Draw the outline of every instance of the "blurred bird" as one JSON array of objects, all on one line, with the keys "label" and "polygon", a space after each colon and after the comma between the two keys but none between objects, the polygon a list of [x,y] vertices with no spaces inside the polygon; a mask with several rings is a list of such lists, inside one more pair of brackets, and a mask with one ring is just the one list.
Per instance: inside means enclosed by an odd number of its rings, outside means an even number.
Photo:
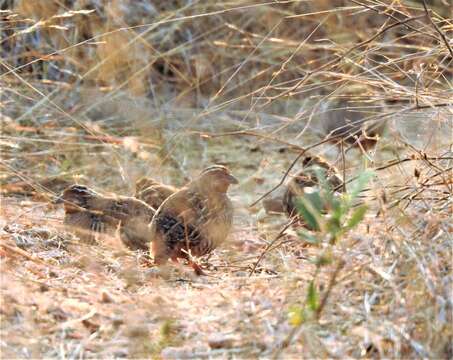
[{"label": "blurred bird", "polygon": [[136,182],[136,186],[135,197],[143,201],[155,209],[157,209],[162,203],[167,198],[178,190],[178,189],[172,186],[167,185],[163,184],[152,178],[145,177],[140,179]]},{"label": "blurred bird", "polygon": [[140,250],[147,251],[149,248],[149,225],[155,212],[154,209],[142,201],[131,197],[119,196],[107,196],[100,194],[85,186],[81,185],[72,185],[64,190],[59,200],[63,202],[65,213],[64,224],[84,241],[90,243],[95,243],[100,234],[114,235],[118,226],[120,238],[125,245],[133,250]]},{"label": "blurred bird", "polygon": [[332,139],[333,142],[338,143],[342,140],[348,145],[353,146],[358,146],[366,150],[372,148],[377,142],[384,131],[387,123],[376,117],[383,112],[385,106],[381,103],[372,103],[361,100],[354,100],[354,97],[339,97],[341,98],[330,99],[324,102],[321,106],[323,116],[321,120],[324,134],[328,137]]},{"label": "blurred bird", "polygon": [[203,170],[197,178],[165,200],[156,212],[151,224],[151,248],[154,255],[154,260],[157,265],[164,265],[170,257],[176,263],[178,258],[187,259],[197,275],[203,274],[202,270],[199,265],[192,260],[192,256],[198,257],[208,254],[225,241],[231,230],[233,214],[233,206],[227,194],[228,189],[231,184],[237,184],[238,181],[225,166],[214,165]]},{"label": "blurred bird", "polygon": [[321,157],[312,155],[307,155],[302,160],[302,170],[288,182],[283,199],[283,206],[287,214],[291,218],[295,217],[299,218],[296,204],[298,198],[304,195],[307,188],[317,187],[320,185],[320,181],[316,173],[316,167],[320,168],[324,173],[326,180],[334,192],[343,191],[343,181],[337,169]]},{"label": "blurred bird", "polygon": [[263,202],[263,207],[267,214],[278,214],[285,213],[285,209],[283,205],[283,196],[280,196],[276,195],[278,196],[273,196],[266,199],[263,199],[262,204]]}]

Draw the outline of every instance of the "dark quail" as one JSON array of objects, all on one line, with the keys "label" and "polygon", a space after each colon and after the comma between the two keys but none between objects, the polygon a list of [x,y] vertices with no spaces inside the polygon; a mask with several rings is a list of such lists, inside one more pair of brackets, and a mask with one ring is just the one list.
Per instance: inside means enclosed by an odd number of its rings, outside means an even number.
[{"label": "dark quail", "polygon": [[298,214],[296,204],[298,198],[304,195],[304,191],[306,188],[319,186],[319,181],[315,169],[318,167],[325,172],[325,176],[328,183],[335,192],[342,192],[343,182],[337,169],[320,157],[312,155],[308,155],[302,158],[302,168],[287,184],[283,199],[283,206],[287,214],[291,218],[298,217]]},{"label": "dark quail", "polygon": [[178,190],[177,188],[167,185],[161,183],[151,178],[145,177],[140,179],[136,182],[136,186],[135,197],[143,201],[152,207],[156,209],[161,205],[163,201]]},{"label": "dark quail", "polygon": [[155,212],[155,210],[142,201],[131,197],[119,196],[107,196],[100,194],[85,186],[81,185],[73,185],[64,190],[60,199],[64,204],[65,213],[64,224],[84,241],[91,243],[96,242],[96,238],[101,234],[105,234],[114,235],[118,227],[120,237],[123,243],[132,250],[142,250],[147,251],[149,248],[149,225]]},{"label": "dark quail", "polygon": [[159,208],[151,223],[151,247],[155,263],[159,265],[165,264],[169,258],[176,262],[178,258],[187,259],[197,274],[203,274],[199,265],[192,261],[192,256],[198,257],[208,254],[225,241],[232,228],[233,210],[232,204],[227,194],[228,189],[231,184],[238,184],[237,180],[225,166],[215,165],[204,169],[197,178],[165,200]]}]

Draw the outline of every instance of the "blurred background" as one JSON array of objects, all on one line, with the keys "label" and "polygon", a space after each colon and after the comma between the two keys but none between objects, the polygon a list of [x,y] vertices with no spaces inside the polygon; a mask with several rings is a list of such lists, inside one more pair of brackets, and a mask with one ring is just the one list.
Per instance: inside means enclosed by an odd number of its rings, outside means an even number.
[{"label": "blurred background", "polygon": [[[179,319],[163,317],[145,322],[139,302],[153,291],[148,286],[125,292],[116,289],[117,278],[105,285],[107,293],[116,293],[115,311],[123,312],[129,302],[135,304],[126,331],[117,324],[105,331],[104,324],[114,323],[114,316],[94,320],[63,346],[72,357],[90,354],[95,357],[122,356],[142,356],[185,357],[187,353],[161,352],[166,348],[187,343],[198,344],[211,330],[235,335],[233,350],[206,355],[238,354],[242,357],[270,355],[290,328],[283,315],[296,299],[314,268],[299,264],[300,255],[284,245],[262,263],[271,274],[290,277],[279,283],[250,283],[242,295],[235,294],[238,274],[229,272],[237,263],[238,271],[245,271],[284,224],[284,218],[267,214],[260,203],[248,206],[279,183],[292,162],[304,148],[331,161],[350,179],[368,167],[377,172],[367,194],[373,215],[357,236],[368,239],[350,255],[351,292],[338,293],[339,309],[328,310],[329,336],[311,327],[298,345],[283,355],[325,356],[452,357],[451,301],[446,294],[451,287],[451,225],[446,225],[451,214],[452,114],[452,33],[451,4],[449,0],[414,1],[339,0],[295,1],[85,0],[0,0],[0,82],[2,222],[2,239],[51,261],[54,266],[73,264],[75,268],[104,274],[121,277],[118,262],[129,261],[132,270],[136,260],[117,260],[114,249],[100,255],[104,261],[89,261],[66,250],[59,254],[50,240],[61,236],[61,210],[49,203],[69,184],[79,182],[100,191],[132,195],[136,179],[146,175],[180,187],[211,163],[226,164],[241,181],[231,192],[236,210],[233,249],[224,250],[224,260],[214,257],[215,264],[226,267],[223,282],[206,285],[213,294],[223,288],[227,297],[238,297],[238,304],[219,304],[215,317],[194,330],[187,319],[198,322],[203,303],[195,310],[181,308],[187,289],[170,299],[163,297],[169,308],[177,306]],[[329,111],[343,108],[356,106],[372,124],[385,127],[375,148],[366,149],[346,145],[342,152],[338,139],[327,142]],[[36,318],[22,309],[4,309],[5,353],[11,356],[59,356],[50,349],[62,339],[59,327],[36,335],[41,345],[13,337],[13,328],[28,329]],[[2,289],[24,306],[23,292],[62,286],[66,281],[56,284],[42,268],[43,278],[15,291],[8,284]],[[263,317],[251,306],[252,322],[244,324],[246,304],[260,288],[266,294],[256,302],[267,315]],[[58,323],[82,316],[90,307],[82,309],[45,313]],[[103,348],[112,333],[129,339],[129,351]],[[221,322],[222,305],[236,314],[228,327]],[[87,348],[81,345],[87,328],[99,343]],[[16,282],[19,275],[9,271],[2,283]],[[363,276],[358,269],[369,261],[375,265]],[[147,300],[146,310],[156,314],[155,304]],[[143,345],[152,333],[156,340],[151,347]],[[32,230],[46,225],[47,236]],[[283,301],[271,290],[274,286],[281,290]],[[317,353],[317,342],[323,343],[322,354]],[[332,121],[344,121],[341,111]],[[200,295],[190,289],[195,304]],[[51,271],[67,271],[71,275],[73,267]],[[269,196],[279,198],[280,188]],[[246,336],[249,326],[257,330]],[[289,175],[299,170],[297,163]],[[314,343],[305,336],[317,337]]]},{"label": "blurred background", "polygon": [[[201,168],[200,155],[203,165],[213,162],[234,163],[251,159],[243,150],[261,153],[260,144],[273,145],[284,151],[291,149],[280,140],[303,147],[316,143],[325,135],[322,131],[323,104],[330,98],[348,98],[366,103],[369,109],[386,103],[385,113],[421,105],[427,110],[401,112],[396,123],[390,126],[391,141],[384,141],[381,147],[398,152],[397,140],[419,141],[418,146],[440,145],[431,122],[426,121],[426,111],[437,102],[447,103],[451,95],[451,58],[440,36],[427,21],[420,1],[405,2],[389,9],[385,3],[338,1],[290,1],[281,3],[236,1],[225,3],[188,1],[45,1],[2,1],[2,115],[3,131],[17,135],[14,142],[20,149],[8,148],[6,156],[13,155],[16,159],[8,165],[17,170],[70,178],[90,174],[86,181],[103,186],[113,186],[112,190],[127,189],[139,175],[152,174],[179,185]],[[448,2],[434,1],[430,5],[441,27],[450,10]],[[271,137],[276,141],[244,135],[214,138],[209,135],[248,130]],[[264,154],[255,154],[249,165],[259,172],[267,165],[259,163],[276,150],[270,146]],[[271,173],[278,173],[286,168],[284,153],[272,165]],[[232,146],[226,151],[229,142],[239,142],[240,151],[235,154]],[[432,135],[416,138],[427,134],[419,129],[425,125]],[[40,154],[29,156],[37,147],[41,150]],[[329,151],[321,147],[315,150],[322,154]]]}]

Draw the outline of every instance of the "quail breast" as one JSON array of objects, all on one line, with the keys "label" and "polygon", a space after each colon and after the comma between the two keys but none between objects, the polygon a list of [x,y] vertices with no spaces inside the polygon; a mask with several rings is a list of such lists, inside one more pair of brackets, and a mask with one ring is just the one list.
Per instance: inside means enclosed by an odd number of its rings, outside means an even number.
[{"label": "quail breast", "polygon": [[175,260],[179,258],[188,259],[194,269],[198,273],[202,272],[199,266],[191,260],[192,256],[202,256],[211,252],[226,240],[231,230],[233,215],[233,206],[227,194],[228,189],[231,184],[238,184],[237,180],[225,166],[215,165],[203,170],[197,178],[165,200],[156,212],[151,224],[151,248],[156,264],[165,264],[169,258]]}]

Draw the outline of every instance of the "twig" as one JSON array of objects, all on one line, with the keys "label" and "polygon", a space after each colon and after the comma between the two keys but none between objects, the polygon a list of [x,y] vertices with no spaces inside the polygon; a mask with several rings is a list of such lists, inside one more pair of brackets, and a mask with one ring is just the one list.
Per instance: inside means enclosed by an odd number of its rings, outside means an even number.
[{"label": "twig", "polygon": [[[326,304],[332,289],[336,283],[336,279],[339,273],[344,266],[345,265],[345,261],[341,259],[338,263],[329,281],[327,289],[315,314],[318,321],[322,311]],[[280,353],[291,344],[294,338],[304,323],[303,321],[298,325],[293,327],[290,331],[286,337],[281,343],[273,354],[272,359],[277,359]],[[319,266],[316,271],[319,272]],[[318,276],[316,272],[315,277]]]},{"label": "twig", "polygon": [[418,110],[431,108],[440,107],[444,107],[453,106],[453,100],[452,102],[442,103],[435,104],[425,105],[414,106],[407,109],[407,111]]},{"label": "twig", "polygon": [[284,176],[283,176],[278,184],[261,196],[255,201],[251,204],[248,206],[252,207],[254,206],[260,201],[266,197],[281,186],[289,175],[289,173],[299,160],[306,152],[306,150],[302,150],[299,155],[295,158],[291,164],[285,172]]},{"label": "twig", "polygon": [[[413,191],[406,194],[400,198],[391,203],[388,208],[390,209],[399,205],[402,201],[407,200],[410,202],[403,208],[407,208],[412,200],[414,200],[418,195],[422,193],[426,190],[431,186],[435,186],[440,184],[428,184],[427,181],[430,181],[435,177],[443,175],[445,173],[449,173],[452,169],[452,167],[442,170],[437,173],[430,176],[425,182],[421,183],[419,188],[414,189]],[[447,185],[448,190],[449,189],[448,185],[445,182],[441,183]],[[404,190],[406,189],[401,189]]]},{"label": "twig", "polygon": [[291,164],[287,169],[284,174],[279,183],[270,190],[265,193],[261,196],[255,201],[251,204],[250,203],[249,207],[253,207],[254,206],[260,201],[266,197],[277,189],[283,184],[287,177],[288,177],[289,173],[296,164],[303,156],[306,153],[310,150],[324,143],[333,141],[334,140],[343,136],[344,135],[340,134],[335,136],[327,138],[303,149],[302,150],[299,155],[295,158]]},{"label": "twig", "polygon": [[319,320],[321,314],[325,306],[330,295],[332,289],[336,283],[336,279],[339,273],[344,266],[345,262],[342,258],[338,263],[330,279],[327,289],[324,294],[322,298],[319,306],[316,311],[316,319]]},{"label": "twig", "polygon": [[7,244],[0,244],[0,248],[1,247],[6,250],[21,256],[29,260],[42,265],[49,265],[41,259],[33,255],[31,255],[17,246],[11,246]]},{"label": "twig", "polygon": [[[377,13],[377,14],[386,16],[396,21],[399,21],[399,19],[390,13],[388,13],[388,9],[395,10],[391,5],[385,5],[386,10],[384,11],[380,11],[373,7],[355,0],[350,0],[351,2],[355,4],[366,8]],[[424,32],[415,28],[410,25],[404,23],[404,27],[418,33],[432,38],[438,40],[434,35]]]},{"label": "twig", "polygon": [[453,158],[453,157],[428,157],[421,159],[423,158],[412,158],[408,157],[410,158],[399,159],[391,161],[390,161],[386,164],[381,166],[374,169],[376,171],[381,171],[400,164],[406,162],[412,161],[431,160],[452,160]]},{"label": "twig", "polygon": [[291,219],[280,231],[277,235],[265,248],[255,263],[249,274],[249,277],[251,277],[255,271],[258,265],[264,257],[265,255],[275,243],[278,239],[279,239],[284,235],[286,230],[295,222],[295,219]]},{"label": "twig", "polygon": [[344,144],[344,140],[341,140],[341,148],[342,166],[343,178],[342,185],[342,189],[343,193],[346,193],[346,166],[345,155]]},{"label": "twig", "polygon": [[306,81],[314,75],[321,72],[327,68],[332,67],[336,65],[342,61],[348,55],[355,50],[371,42],[384,33],[389,30],[397,26],[406,24],[411,21],[418,20],[426,15],[421,15],[423,16],[411,17],[406,19],[389,25],[384,28],[371,37],[353,46],[347,50],[344,54],[339,57],[328,62],[314,70],[306,73],[305,77],[293,86],[287,90],[280,94],[270,98],[272,101],[280,97],[287,95],[301,87]]},{"label": "twig", "polygon": [[[329,281],[329,284],[326,291],[316,312],[316,320],[319,320],[320,315],[326,304],[333,287],[336,283],[336,279],[341,270],[346,263],[342,258],[338,263]],[[280,344],[273,354],[271,359],[277,359],[281,352],[289,346],[290,346],[296,335],[304,323],[303,321],[298,325],[293,327],[289,333],[286,337]],[[318,267],[314,276],[315,277],[317,276],[319,269]]]},{"label": "twig", "polygon": [[80,322],[83,322],[91,318],[95,315],[96,315],[97,311],[96,309],[92,309],[86,314],[81,317],[74,319],[68,320],[59,324],[56,325],[47,330],[50,333],[54,332],[60,329],[66,329],[71,327],[75,325]]},{"label": "twig", "polygon": [[451,56],[453,57],[453,50],[449,43],[449,42],[447,38],[440,28],[438,26],[432,19],[429,13],[428,6],[427,8],[426,0],[422,0],[422,2],[426,15],[426,16],[435,29],[439,34],[444,42],[449,51]]},{"label": "twig", "polygon": [[244,135],[256,137],[282,144],[294,149],[301,151],[305,149],[299,145],[293,144],[288,142],[266,134],[262,134],[249,130],[237,130],[239,131],[234,131],[219,133],[196,132],[194,132],[198,134],[203,137],[209,137],[214,138],[219,137],[239,135]]},{"label": "twig", "polygon": [[[333,140],[341,138],[344,135],[340,134],[335,136],[329,137],[312,145],[307,147],[304,150],[302,147],[301,153],[298,155],[285,172],[279,183],[270,190],[265,193],[252,203],[248,207],[253,207],[260,201],[266,197],[277,189],[282,186],[289,174],[292,169],[300,159],[306,153],[310,150],[318,146],[327,142],[332,142]],[[448,103],[442,103],[426,105],[419,105],[414,106],[401,110],[385,114],[381,118],[381,120],[392,116],[397,114],[399,115],[403,113],[408,112],[415,110],[425,109],[429,108],[442,107],[453,106],[453,101]],[[351,182],[354,179],[350,179]],[[409,159],[405,161],[410,161]],[[379,168],[375,170],[380,170]]]}]

